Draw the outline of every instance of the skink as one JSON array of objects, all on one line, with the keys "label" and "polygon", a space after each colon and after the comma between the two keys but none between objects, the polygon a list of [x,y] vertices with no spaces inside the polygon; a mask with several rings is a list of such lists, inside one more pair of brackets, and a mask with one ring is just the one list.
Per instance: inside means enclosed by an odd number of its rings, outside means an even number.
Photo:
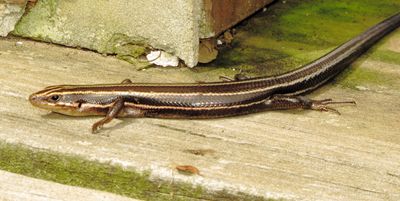
[{"label": "skink", "polygon": [[253,78],[242,80],[235,80],[226,82],[161,84],[149,83],[133,83],[128,79],[119,84],[77,85],[64,85],[50,86],[31,95],[29,99],[34,106],[63,114],[75,116],[102,115],[106,117],[92,125],[92,132],[96,132],[102,126],[117,117],[147,117],[170,118],[213,118],[230,116],[277,109],[294,109],[298,108],[320,110],[334,110],[327,105],[341,102],[336,102],[329,99],[323,100],[311,100],[299,95],[312,91],[345,69],[352,62],[381,38],[400,26],[400,12],[369,29],[360,35],[343,44],[320,58],[295,70],[279,75]]}]

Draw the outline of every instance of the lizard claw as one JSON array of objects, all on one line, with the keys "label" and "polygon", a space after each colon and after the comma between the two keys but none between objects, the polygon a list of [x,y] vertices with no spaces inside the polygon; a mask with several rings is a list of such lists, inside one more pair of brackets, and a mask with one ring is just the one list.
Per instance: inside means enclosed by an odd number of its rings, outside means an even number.
[{"label": "lizard claw", "polygon": [[319,111],[330,112],[328,111],[333,112],[339,115],[341,115],[341,113],[337,110],[333,108],[328,106],[328,105],[335,104],[354,104],[355,106],[356,102],[354,101],[334,101],[331,99],[324,99],[322,100],[311,100],[311,104],[310,109]]},{"label": "lizard claw", "polygon": [[92,130],[92,134],[96,134],[98,130],[102,128],[102,125],[95,123],[94,125],[93,123]]}]

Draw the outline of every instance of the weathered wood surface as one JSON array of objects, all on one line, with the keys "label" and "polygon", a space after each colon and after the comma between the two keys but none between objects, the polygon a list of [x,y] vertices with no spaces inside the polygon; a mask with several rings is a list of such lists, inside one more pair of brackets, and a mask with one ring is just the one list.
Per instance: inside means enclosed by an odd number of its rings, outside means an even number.
[{"label": "weathered wood surface", "polygon": [[[45,112],[32,107],[27,100],[29,94],[50,85],[58,84],[99,83],[117,83],[128,77],[137,82],[183,82],[216,80],[218,75],[208,76],[201,74],[195,74],[186,69],[152,69],[145,71],[138,71],[128,64],[109,57],[104,57],[95,53],[28,41],[23,41],[23,45],[15,46],[16,39],[0,39],[0,46],[0,123],[0,140],[12,143],[21,143],[32,147],[79,155],[89,159],[118,164],[138,170],[151,170],[154,178],[170,179],[189,182],[217,190],[223,188],[271,197],[301,200],[400,200],[400,80],[392,81],[393,86],[378,88],[360,87],[360,91],[328,85],[311,95],[318,98],[353,99],[357,101],[357,106],[347,106],[338,108],[343,115],[310,111],[267,112],[240,117],[212,120],[187,120],[131,119],[115,120],[98,135],[91,135],[90,126],[100,118],[74,118]],[[360,68],[374,68],[400,77],[400,64],[379,62],[365,58],[358,62]],[[180,164],[193,165],[200,170],[202,176],[183,176],[174,171],[173,167]],[[400,35],[398,31],[385,41],[380,48],[389,48],[393,51],[400,52]],[[215,152],[201,156],[188,153],[185,149],[209,149]]]},{"label": "weathered wood surface", "polygon": [[97,201],[133,201],[136,199],[131,199],[120,196],[112,195],[114,194],[87,189],[77,187],[73,187],[36,179],[11,173],[0,171],[0,200],[5,201],[61,201],[74,200]]}]

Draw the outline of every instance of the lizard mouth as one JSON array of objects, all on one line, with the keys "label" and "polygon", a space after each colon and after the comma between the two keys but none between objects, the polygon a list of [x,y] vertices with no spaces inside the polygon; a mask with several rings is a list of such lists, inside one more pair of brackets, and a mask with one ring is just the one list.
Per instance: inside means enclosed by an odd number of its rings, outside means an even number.
[{"label": "lizard mouth", "polygon": [[29,100],[31,104],[37,107],[40,107],[41,103],[40,105],[40,98],[35,92],[33,95],[32,93],[29,97]]},{"label": "lizard mouth", "polygon": [[32,105],[36,107],[52,111],[54,111],[55,107],[55,104],[51,103],[48,102],[46,98],[37,93],[36,93],[29,95],[29,100]]}]

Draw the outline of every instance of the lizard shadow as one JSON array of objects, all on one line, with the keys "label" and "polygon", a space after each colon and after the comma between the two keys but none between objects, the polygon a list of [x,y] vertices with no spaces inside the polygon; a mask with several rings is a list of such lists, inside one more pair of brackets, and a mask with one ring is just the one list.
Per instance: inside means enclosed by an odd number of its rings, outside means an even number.
[{"label": "lizard shadow", "polygon": [[[96,122],[103,118],[103,116],[84,116],[80,117],[72,116],[65,115],[53,112],[49,112],[49,113],[40,116],[44,119],[62,121],[68,121],[72,120],[76,121],[77,120],[84,121],[91,120],[91,123],[89,128],[91,128],[91,125]],[[114,121],[118,120],[118,122],[113,122],[111,123],[112,125],[107,124],[103,127],[96,133],[94,134],[98,135],[103,136],[108,136],[112,132],[119,132],[117,131],[124,128],[127,126],[132,123],[135,119],[136,118],[116,118]]]}]

